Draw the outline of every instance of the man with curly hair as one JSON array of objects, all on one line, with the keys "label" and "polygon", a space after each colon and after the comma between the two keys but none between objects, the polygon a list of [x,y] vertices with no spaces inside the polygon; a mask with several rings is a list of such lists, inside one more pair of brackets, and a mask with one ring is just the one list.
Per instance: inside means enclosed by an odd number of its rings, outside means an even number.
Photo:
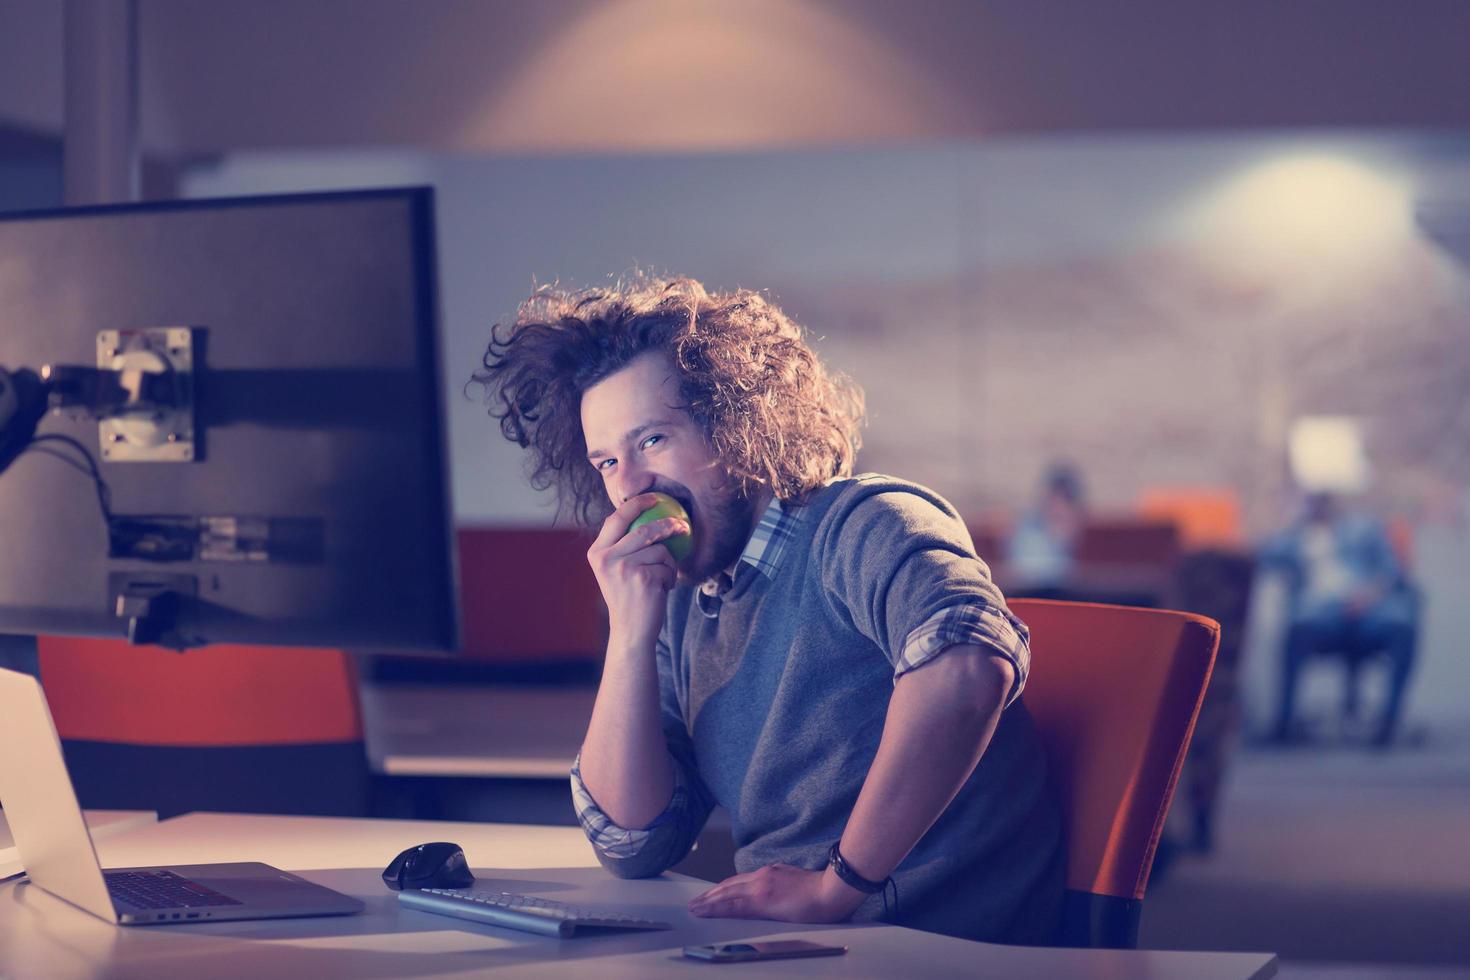
[{"label": "man with curly hair", "polygon": [[[925,487],[879,474],[852,475],[864,407],[860,389],[822,366],[794,321],[756,291],[713,294],[691,279],[641,279],[606,290],[541,290],[525,303],[507,332],[495,329],[479,380],[505,436],[531,451],[528,470],[537,489],[555,488],[560,511],[601,530],[587,553],[609,611],[609,644],[594,712],[570,781],[579,818],[603,865],[622,878],[660,874],[687,855],[716,803],[729,810],[738,873],[692,900],[693,914],[807,922],[882,921],[991,942],[1046,943],[1055,936],[1062,892],[1061,830],[1037,734],[1020,698],[1030,660],[1026,626],[1010,614],[953,506]],[[654,501],[654,491],[676,498],[688,514],[628,528]],[[664,540],[692,535],[692,550],[677,562]]]}]

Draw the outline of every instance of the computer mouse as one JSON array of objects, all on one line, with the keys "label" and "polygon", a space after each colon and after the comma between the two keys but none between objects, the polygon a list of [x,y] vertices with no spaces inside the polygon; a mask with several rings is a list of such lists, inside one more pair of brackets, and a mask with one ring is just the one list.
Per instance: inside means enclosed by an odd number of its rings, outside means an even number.
[{"label": "computer mouse", "polygon": [[385,883],[392,890],[432,888],[464,888],[473,885],[475,880],[462,849],[456,844],[448,842],[431,842],[412,847],[397,855],[381,875]]}]

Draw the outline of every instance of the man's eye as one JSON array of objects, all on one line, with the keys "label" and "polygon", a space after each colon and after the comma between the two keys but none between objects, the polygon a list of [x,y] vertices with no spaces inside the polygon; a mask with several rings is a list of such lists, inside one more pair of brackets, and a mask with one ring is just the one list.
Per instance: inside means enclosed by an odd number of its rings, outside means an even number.
[{"label": "man's eye", "polygon": [[646,438],[640,445],[640,449],[646,449],[655,443],[655,441],[661,441],[664,437],[660,434],[654,434]]}]

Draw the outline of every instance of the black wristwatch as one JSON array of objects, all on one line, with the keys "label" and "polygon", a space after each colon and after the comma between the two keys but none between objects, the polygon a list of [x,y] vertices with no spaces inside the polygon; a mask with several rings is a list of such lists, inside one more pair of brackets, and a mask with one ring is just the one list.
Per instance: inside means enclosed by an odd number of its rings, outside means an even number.
[{"label": "black wristwatch", "polygon": [[881,881],[873,881],[863,877],[851,868],[839,850],[839,842],[834,842],[829,851],[829,866],[844,883],[866,894],[875,894],[885,889],[891,879],[885,879]]}]

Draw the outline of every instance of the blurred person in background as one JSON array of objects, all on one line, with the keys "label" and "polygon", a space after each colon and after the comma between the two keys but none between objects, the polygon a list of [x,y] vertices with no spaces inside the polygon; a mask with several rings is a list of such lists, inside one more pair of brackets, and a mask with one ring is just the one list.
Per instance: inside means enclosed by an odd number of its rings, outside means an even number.
[{"label": "blurred person in background", "polygon": [[1080,473],[1070,462],[1056,462],[1049,467],[1042,481],[1038,501],[1017,521],[1006,542],[1005,556],[1013,593],[1035,597],[1066,598],[1068,581],[1074,572],[1076,548],[1086,516],[1085,494]]},{"label": "blurred person in background", "polygon": [[1312,657],[1329,653],[1343,659],[1347,667],[1344,715],[1350,720],[1357,715],[1359,670],[1365,660],[1380,653],[1387,659],[1390,670],[1388,692],[1372,741],[1380,746],[1391,744],[1397,729],[1415,654],[1418,598],[1394,550],[1385,523],[1370,513],[1345,510],[1333,493],[1313,492],[1306,497],[1300,517],[1264,544],[1260,559],[1286,573],[1289,593],[1289,622],[1283,656],[1279,703],[1271,739],[1282,743],[1297,739],[1295,703],[1298,678],[1303,664]]}]

